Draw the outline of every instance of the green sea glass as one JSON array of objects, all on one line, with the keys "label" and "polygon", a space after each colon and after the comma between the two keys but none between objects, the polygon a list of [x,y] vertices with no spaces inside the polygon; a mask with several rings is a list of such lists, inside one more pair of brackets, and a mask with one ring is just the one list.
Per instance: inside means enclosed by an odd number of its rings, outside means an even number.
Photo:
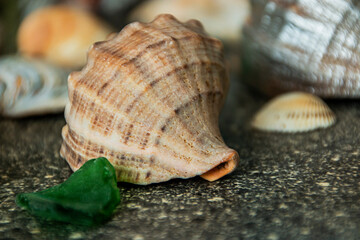
[{"label": "green sea glass", "polygon": [[116,176],[114,168],[106,158],[99,158],[87,161],[80,169],[75,172],[63,183],[39,192],[29,193],[25,193],[17,195],[16,200],[17,205],[27,210],[32,214],[47,220],[54,220],[76,224],[87,225],[93,225],[101,223],[109,218],[120,201],[120,193],[117,184]]}]

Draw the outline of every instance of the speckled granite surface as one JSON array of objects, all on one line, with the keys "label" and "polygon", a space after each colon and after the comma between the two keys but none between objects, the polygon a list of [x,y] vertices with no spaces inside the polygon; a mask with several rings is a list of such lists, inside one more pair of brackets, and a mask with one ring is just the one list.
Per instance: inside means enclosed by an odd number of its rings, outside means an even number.
[{"label": "speckled granite surface", "polygon": [[237,82],[233,82],[229,98],[221,117],[221,128],[226,142],[238,151],[244,163],[233,174],[213,183],[197,178],[186,180],[175,180],[164,183],[147,186],[139,186],[119,183],[123,198],[111,221],[99,227],[87,228],[59,223],[49,223],[38,220],[16,206],[14,201],[16,193],[40,190],[62,182],[71,174],[71,170],[59,155],[61,140],[60,132],[64,123],[63,114],[15,120],[0,118],[0,239],[195,239],[360,239],[360,186],[359,182],[360,152],[360,101],[333,101],[327,102],[339,118],[336,125],[328,129],[299,134],[279,134],[258,132],[250,129],[249,120],[256,110],[267,100],[248,91]]}]

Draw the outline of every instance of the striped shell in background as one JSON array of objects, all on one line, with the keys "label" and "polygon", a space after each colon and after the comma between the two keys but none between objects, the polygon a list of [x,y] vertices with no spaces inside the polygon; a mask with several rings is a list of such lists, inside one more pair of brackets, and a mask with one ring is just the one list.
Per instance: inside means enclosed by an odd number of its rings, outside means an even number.
[{"label": "striped shell in background", "polygon": [[215,180],[234,170],[240,160],[236,151],[227,147],[222,139],[218,126],[219,113],[225,98],[229,82],[225,68],[221,41],[206,35],[200,22],[193,20],[184,23],[180,22],[171,15],[161,15],[149,24],[136,22],[128,25],[115,37],[107,41],[94,44],[88,54],[88,62],[82,71],[72,73],[68,79],[70,101],[66,107],[65,114],[67,123],[62,130],[63,140],[61,154],[67,161],[73,170],[77,170],[86,160],[102,156],[108,158],[116,169],[118,180],[139,184],[146,184],[165,181],[174,178],[188,178],[199,175],[208,180]]},{"label": "striped shell in background", "polygon": [[270,101],[260,109],[254,118],[251,124],[253,128],[266,131],[289,132],[289,133],[296,132],[303,132],[328,127],[334,124],[336,120],[335,114],[333,112],[319,97],[308,93],[298,92],[292,92],[280,95]]},{"label": "striped shell in background", "polygon": [[19,117],[49,113],[62,112],[68,99],[67,90],[67,76],[69,72],[60,68],[40,60],[25,58],[18,56],[6,56],[1,58],[0,59],[0,114],[9,117]]},{"label": "striped shell in background", "polygon": [[250,84],[270,96],[290,91],[303,91],[312,93],[322,97],[331,98],[356,98],[360,97],[360,12],[360,1],[347,0],[252,0],[252,17],[244,27],[243,44],[243,59],[246,80]]}]

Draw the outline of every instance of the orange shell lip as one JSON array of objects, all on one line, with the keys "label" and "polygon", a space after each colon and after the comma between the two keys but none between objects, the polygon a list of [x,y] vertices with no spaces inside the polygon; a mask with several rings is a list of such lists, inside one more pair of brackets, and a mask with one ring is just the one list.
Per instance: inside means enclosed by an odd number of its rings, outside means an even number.
[{"label": "orange shell lip", "polygon": [[239,156],[236,151],[234,151],[218,165],[201,175],[199,176],[211,182],[217,180],[226,175],[232,172],[237,166],[239,162]]}]

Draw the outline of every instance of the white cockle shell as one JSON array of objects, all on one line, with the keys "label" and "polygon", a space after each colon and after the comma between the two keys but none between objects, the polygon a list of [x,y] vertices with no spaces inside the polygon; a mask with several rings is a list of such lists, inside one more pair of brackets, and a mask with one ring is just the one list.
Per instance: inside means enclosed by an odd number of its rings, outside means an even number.
[{"label": "white cockle shell", "polygon": [[200,22],[193,20],[184,23],[180,22],[171,15],[160,15],[150,23],[132,23],[125,27],[118,35],[107,41],[94,44],[88,54],[88,62],[81,72],[75,72],[69,75],[69,102],[65,111],[67,125],[63,128],[62,134],[64,140],[61,149],[61,154],[67,161],[73,170],[77,170],[89,159],[104,156],[115,166],[118,180],[139,184],[146,184],[165,181],[174,178],[188,178],[200,175],[209,180],[215,180],[234,170],[240,159],[235,150],[228,148],[223,141],[218,126],[219,112],[224,101],[229,83],[224,61],[221,42],[206,35]]},{"label": "white cockle shell", "polygon": [[319,128],[325,128],[334,124],[336,120],[335,114],[332,111],[319,97],[308,93],[298,92],[293,92],[281,95],[273,99],[260,109],[253,119],[252,124],[253,127],[260,130],[284,132],[300,132],[313,130]]}]

